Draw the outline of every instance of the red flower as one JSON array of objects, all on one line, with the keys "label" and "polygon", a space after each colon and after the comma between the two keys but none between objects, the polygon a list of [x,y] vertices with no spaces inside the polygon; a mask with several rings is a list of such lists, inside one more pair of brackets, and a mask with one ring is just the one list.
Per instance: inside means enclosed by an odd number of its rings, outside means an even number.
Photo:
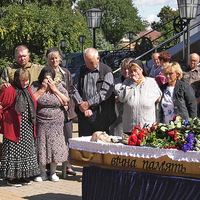
[{"label": "red flower", "polygon": [[175,130],[174,133],[174,140],[177,141],[177,132],[179,131]]},{"label": "red flower", "polygon": [[138,140],[136,135],[130,135],[129,138],[128,144],[131,145],[136,146],[137,140]]},{"label": "red flower", "polygon": [[139,126],[135,126],[131,131],[131,136],[129,136],[129,140],[128,143],[129,145],[140,146],[141,143],[143,138],[144,138],[144,136],[148,134],[148,129],[144,128],[140,129],[142,128]]},{"label": "red flower", "polygon": [[175,121],[177,116],[179,115],[174,115],[173,117],[173,121]]},{"label": "red flower", "polygon": [[155,123],[157,124],[153,124],[150,128],[150,130],[152,133],[155,129],[155,127],[159,125],[159,123]]},{"label": "red flower", "polygon": [[137,126],[136,124],[135,129],[141,130],[141,128],[138,124]]},{"label": "red flower", "polygon": [[143,139],[145,134],[143,131],[140,131],[138,135],[138,139]]},{"label": "red flower", "polygon": [[143,141],[139,139],[138,138],[137,145],[140,146],[141,142]]},{"label": "red flower", "polygon": [[174,131],[169,131],[168,133],[167,131],[167,136],[174,136]]},{"label": "red flower", "polygon": [[177,141],[177,132],[179,131],[176,130],[171,131],[167,132],[167,136],[171,136],[174,137],[174,140]]},{"label": "red flower", "polygon": [[148,133],[148,130],[145,128],[144,128],[140,131],[144,132],[144,134]]},{"label": "red flower", "polygon": [[138,134],[138,130],[136,129],[132,129],[131,132],[132,135],[137,135]]},{"label": "red flower", "polygon": [[166,146],[163,148],[168,149],[178,149],[179,151],[180,147],[170,146]]}]

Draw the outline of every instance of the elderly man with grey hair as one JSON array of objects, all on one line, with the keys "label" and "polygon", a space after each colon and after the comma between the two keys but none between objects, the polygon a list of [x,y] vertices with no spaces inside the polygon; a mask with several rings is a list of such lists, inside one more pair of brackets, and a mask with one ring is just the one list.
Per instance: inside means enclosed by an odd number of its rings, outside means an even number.
[{"label": "elderly man with grey hair", "polygon": [[74,80],[74,86],[73,97],[75,101],[76,105],[76,111],[78,116],[78,120],[79,136],[88,136],[92,135],[96,131],[106,131],[109,135],[109,128],[116,118],[115,113],[114,104],[115,106],[115,97],[113,92],[114,84],[114,79],[111,68],[104,64],[100,62],[100,57],[97,50],[93,48],[89,48],[85,50],[84,55],[85,65],[81,66],[77,71]]},{"label": "elderly man with grey hair", "polygon": [[[197,99],[197,103],[199,103],[200,96],[200,92],[199,87],[200,89],[200,67],[198,67],[198,66],[200,59],[199,55],[196,53],[191,53],[189,59],[189,67],[185,70],[187,71],[183,72],[183,76],[182,80],[186,82],[192,86],[195,92],[195,96]],[[200,107],[198,104],[198,112],[197,110],[198,118],[200,115]]]},{"label": "elderly man with grey hair", "polygon": [[154,78],[159,74],[161,73],[163,69],[161,65],[160,64],[159,55],[161,55],[157,52],[153,54],[152,57],[153,63],[154,63],[150,71],[149,76],[149,77],[153,77]]}]

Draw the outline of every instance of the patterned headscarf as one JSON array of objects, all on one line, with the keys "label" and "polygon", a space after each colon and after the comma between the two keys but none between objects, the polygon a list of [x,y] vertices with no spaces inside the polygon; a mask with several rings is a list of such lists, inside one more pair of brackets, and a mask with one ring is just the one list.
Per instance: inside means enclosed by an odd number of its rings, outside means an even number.
[{"label": "patterned headscarf", "polygon": [[26,109],[26,102],[28,102],[29,109],[30,115],[31,120],[33,124],[36,124],[36,115],[35,104],[29,91],[28,88],[23,88],[21,87],[20,78],[22,77],[20,77],[22,73],[27,73],[28,71],[29,77],[27,77],[30,81],[30,76],[29,71],[23,68],[18,68],[20,69],[17,69],[14,75],[14,80],[13,85],[17,93],[15,107],[15,111],[16,109],[17,113],[22,114]]}]

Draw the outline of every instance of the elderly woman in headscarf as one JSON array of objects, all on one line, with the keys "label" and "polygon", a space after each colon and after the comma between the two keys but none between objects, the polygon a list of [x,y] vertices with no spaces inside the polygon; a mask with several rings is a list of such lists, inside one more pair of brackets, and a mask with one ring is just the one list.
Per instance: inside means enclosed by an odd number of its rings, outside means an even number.
[{"label": "elderly woman in headscarf", "polygon": [[36,102],[32,94],[29,86],[30,74],[28,70],[20,68],[14,73],[14,81],[11,87],[4,88],[0,95],[0,101],[3,108],[0,109],[1,115],[0,114],[1,122],[1,132],[3,135],[3,146],[1,162],[0,171],[0,178],[8,178],[7,185],[14,186],[18,187],[23,185],[27,185],[31,184],[29,177],[35,176],[39,174],[39,170],[37,161],[37,157],[35,153],[34,141],[34,137],[36,136],[35,128],[36,120]]},{"label": "elderly woman in headscarf", "polygon": [[144,73],[144,67],[142,61],[138,60],[132,60],[129,64],[129,72],[130,78],[125,80],[122,85],[118,91],[118,96],[120,102],[124,103],[124,107],[122,119],[123,127],[123,131],[126,133],[130,133],[133,128],[137,125],[142,127],[147,126],[151,126],[156,120],[155,103],[160,101],[161,95],[162,94],[156,82],[153,78],[145,77],[143,73]]}]

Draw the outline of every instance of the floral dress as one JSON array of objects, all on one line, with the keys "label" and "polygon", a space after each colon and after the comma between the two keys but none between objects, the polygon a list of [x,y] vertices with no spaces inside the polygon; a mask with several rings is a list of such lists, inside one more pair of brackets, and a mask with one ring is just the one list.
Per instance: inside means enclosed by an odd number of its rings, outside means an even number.
[{"label": "floral dress", "polygon": [[[38,158],[39,165],[45,165],[49,163],[61,163],[67,160],[68,156],[68,147],[65,141],[63,129],[64,125],[64,112],[62,108],[61,104],[57,97],[49,92],[45,92],[44,94],[40,96],[37,102],[37,107],[36,130],[37,134],[36,143],[36,150]],[[61,84],[57,84],[57,89],[62,93],[68,96],[68,92]],[[40,88],[40,84],[36,81],[31,87],[33,94]]]}]

